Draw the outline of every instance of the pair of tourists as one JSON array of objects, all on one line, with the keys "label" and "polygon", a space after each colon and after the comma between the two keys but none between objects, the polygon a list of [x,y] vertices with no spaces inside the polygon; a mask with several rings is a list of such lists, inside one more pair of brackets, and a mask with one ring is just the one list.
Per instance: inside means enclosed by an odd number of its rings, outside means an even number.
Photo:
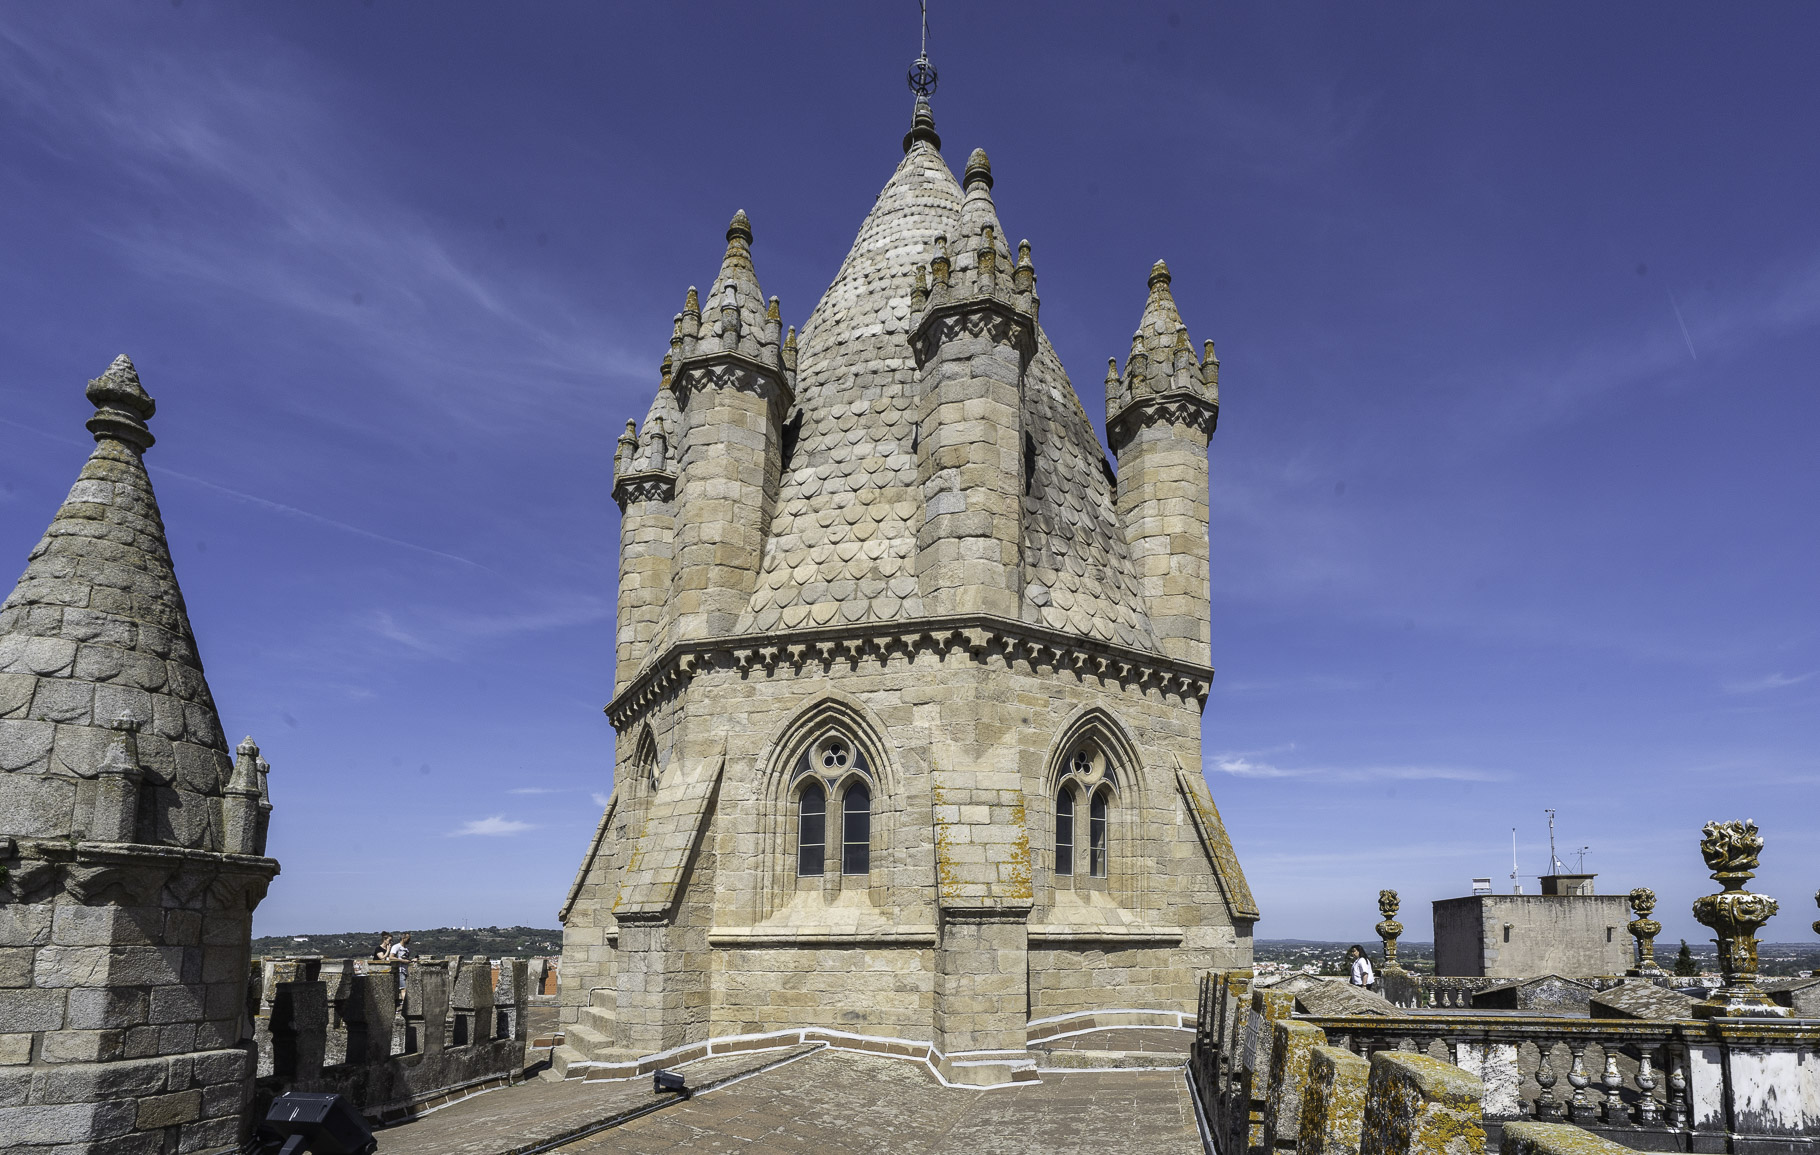
[{"label": "pair of tourists", "polygon": [[371,958],[375,961],[406,961],[415,956],[409,947],[411,936],[410,932],[404,932],[395,942],[391,932],[386,932],[375,949]]}]

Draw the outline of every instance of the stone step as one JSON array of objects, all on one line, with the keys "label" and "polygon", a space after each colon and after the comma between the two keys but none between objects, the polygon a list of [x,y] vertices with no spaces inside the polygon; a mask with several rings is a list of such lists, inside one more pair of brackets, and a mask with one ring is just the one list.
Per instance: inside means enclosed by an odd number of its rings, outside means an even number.
[{"label": "stone step", "polygon": [[1039,1070],[1121,1069],[1150,1070],[1179,1069],[1185,1065],[1185,1056],[1179,1053],[1111,1050],[1058,1049],[1054,1051],[1031,1047],[1030,1053],[1035,1059]]},{"label": "stone step", "polygon": [[600,1008],[588,1007],[581,1009],[579,1023],[597,1035],[610,1039],[614,1032],[614,1020],[611,1012]]},{"label": "stone step", "polygon": [[591,989],[589,993],[588,1006],[596,1007],[610,1010],[616,999],[616,993],[614,989],[604,987]]},{"label": "stone step", "polygon": [[576,1070],[572,1077],[570,1073],[571,1066],[589,1062],[587,1055],[573,1047],[566,1045],[562,1045],[553,1049],[551,1056],[551,1066],[539,1075],[540,1079],[559,1081],[573,1077],[578,1080],[582,1078],[582,1070]]}]

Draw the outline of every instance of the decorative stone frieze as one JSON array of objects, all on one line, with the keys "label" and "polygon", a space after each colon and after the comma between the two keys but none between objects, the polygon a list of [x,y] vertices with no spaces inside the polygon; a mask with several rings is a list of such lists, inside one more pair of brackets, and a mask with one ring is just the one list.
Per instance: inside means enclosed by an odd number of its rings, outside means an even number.
[{"label": "decorative stone frieze", "polygon": [[1204,705],[1211,686],[1213,670],[1020,622],[977,616],[924,619],[909,629],[862,624],[713,639],[674,645],[637,676],[605,709],[616,730],[625,731],[707,669],[733,669],[743,677],[797,674],[820,666],[824,671],[903,658],[964,656],[976,662],[1026,666],[1033,671],[1063,673]]}]

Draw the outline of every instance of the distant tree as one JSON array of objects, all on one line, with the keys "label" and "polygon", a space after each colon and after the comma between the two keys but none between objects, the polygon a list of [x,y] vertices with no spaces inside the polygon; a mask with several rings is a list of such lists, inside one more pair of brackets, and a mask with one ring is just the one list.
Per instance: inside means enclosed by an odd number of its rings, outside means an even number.
[{"label": "distant tree", "polygon": [[1698,965],[1694,959],[1685,938],[1681,942],[1674,966],[1674,975],[1684,977],[1696,977],[1700,972]]}]

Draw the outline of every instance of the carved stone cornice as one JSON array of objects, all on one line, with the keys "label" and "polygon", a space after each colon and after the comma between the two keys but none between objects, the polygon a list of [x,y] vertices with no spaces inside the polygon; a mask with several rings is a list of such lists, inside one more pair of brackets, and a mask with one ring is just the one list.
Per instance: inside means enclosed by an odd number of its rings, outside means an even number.
[{"label": "carved stone cornice", "polygon": [[732,389],[763,396],[784,410],[794,401],[794,393],[782,364],[769,364],[733,351],[719,351],[684,357],[673,366],[670,387],[675,393],[679,407],[686,410],[691,393],[707,390]]},{"label": "carved stone cornice", "polygon": [[615,478],[612,496],[623,514],[629,503],[649,501],[669,502],[674,498],[676,478],[673,472],[648,470],[628,473]]},{"label": "carved stone cornice", "polygon": [[279,862],[272,858],[148,844],[34,839],[18,840],[0,863],[7,868],[0,884],[0,906],[10,902],[31,904],[51,901],[62,893],[85,905],[156,905],[167,887],[182,906],[195,906],[205,893],[214,907],[251,910],[264,895],[271,879],[280,872]]},{"label": "carved stone cornice", "polygon": [[1108,438],[1116,450],[1141,428],[1157,423],[1189,425],[1207,438],[1211,437],[1217,425],[1219,402],[1195,392],[1178,390],[1163,394],[1142,396],[1131,401],[1108,421]]},{"label": "carved stone cornice", "polygon": [[918,368],[924,367],[937,350],[948,341],[963,336],[984,337],[996,343],[1013,345],[1020,355],[1020,368],[1027,368],[1036,351],[1036,325],[1034,317],[1000,297],[983,295],[935,304],[930,307],[919,321],[911,337],[911,345]]},{"label": "carved stone cornice", "polygon": [[966,656],[975,661],[999,660],[1117,682],[1123,686],[1190,699],[1204,707],[1214,673],[1213,668],[1160,654],[1087,638],[1035,624],[978,613],[892,622],[859,622],[673,643],[604,708],[613,726],[623,732],[655,705],[681,691],[701,672],[717,669],[736,670],[742,677],[797,672],[810,665],[879,663],[926,654]]}]

